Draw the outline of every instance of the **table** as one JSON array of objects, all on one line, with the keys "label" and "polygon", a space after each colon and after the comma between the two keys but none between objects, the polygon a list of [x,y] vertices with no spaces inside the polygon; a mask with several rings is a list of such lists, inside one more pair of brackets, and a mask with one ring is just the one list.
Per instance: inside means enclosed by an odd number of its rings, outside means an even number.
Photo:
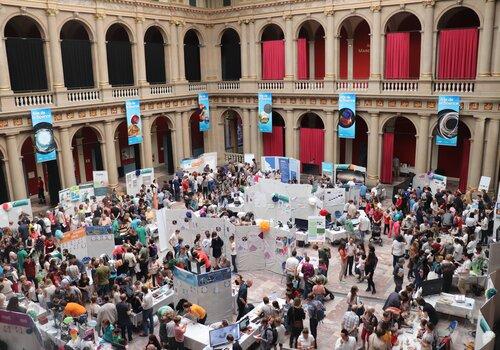
[{"label": "table", "polygon": [[[470,275],[466,277],[466,283],[467,285],[471,285],[475,284],[484,287],[482,288],[486,288],[487,280],[488,277],[486,275],[478,276],[470,274]],[[452,283],[454,287],[458,286],[458,282],[459,278],[457,273],[456,272],[453,276]]]},{"label": "table", "polygon": [[[158,289],[163,293],[157,298],[154,298],[153,309],[154,314],[163,306],[167,305],[174,302],[174,297],[175,293],[173,289],[167,287],[168,286],[164,286]],[[134,326],[138,326],[142,321],[142,313],[131,313],[131,320]]]},{"label": "table", "polygon": [[306,245],[309,243],[308,238],[308,232],[300,231],[296,231],[295,236],[297,242],[303,242],[305,246]]},{"label": "table", "polygon": [[326,238],[331,242],[342,239],[347,239],[347,232],[343,227],[339,227],[339,230],[326,229]]},{"label": "table", "polygon": [[149,234],[149,236],[153,238],[157,238],[159,234],[158,229],[158,228],[157,224],[153,223],[151,224],[147,224],[146,226],[146,230]]},{"label": "table", "polygon": [[[43,325],[38,322],[35,323],[41,335],[44,342],[49,339],[55,344],[60,347],[69,346],[66,341],[61,339],[61,330],[54,327],[54,321],[52,317],[50,317],[48,322]],[[97,332],[94,332],[95,336],[95,339],[94,343],[90,342],[83,342],[88,346],[95,349],[100,342],[101,338],[97,336]]]},{"label": "table", "polygon": [[456,295],[447,293],[439,293],[441,294],[432,295],[424,297],[425,301],[434,307],[437,311],[441,313],[469,319],[472,322],[474,318],[475,300],[471,298],[466,297],[464,302],[456,302]]}]

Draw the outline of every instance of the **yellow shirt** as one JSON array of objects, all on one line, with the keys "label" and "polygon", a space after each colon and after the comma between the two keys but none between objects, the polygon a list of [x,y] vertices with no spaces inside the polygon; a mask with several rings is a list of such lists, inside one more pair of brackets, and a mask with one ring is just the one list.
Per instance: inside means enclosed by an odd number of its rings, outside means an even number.
[{"label": "yellow shirt", "polygon": [[205,318],[206,314],[206,310],[200,306],[196,304],[193,304],[190,308],[190,313],[196,316],[198,318],[196,319],[201,319]]},{"label": "yellow shirt", "polygon": [[85,307],[77,303],[71,302],[69,302],[64,309],[64,314],[73,317],[78,317],[86,313],[87,311]]}]

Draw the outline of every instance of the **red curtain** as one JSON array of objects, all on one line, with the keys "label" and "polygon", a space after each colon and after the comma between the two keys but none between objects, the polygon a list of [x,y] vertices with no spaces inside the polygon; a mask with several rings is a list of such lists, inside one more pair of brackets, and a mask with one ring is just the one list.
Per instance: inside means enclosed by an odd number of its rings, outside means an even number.
[{"label": "red curtain", "polygon": [[393,33],[388,33],[386,36],[385,68],[385,79],[408,79],[410,76],[410,33],[406,32],[397,32]]},{"label": "red curtain", "polygon": [[357,27],[354,34],[353,53],[353,79],[368,79],[370,75],[370,29],[368,24],[366,21],[362,21]]},{"label": "red curtain", "polygon": [[447,29],[439,31],[439,45],[438,68],[438,79],[476,79],[478,40],[478,28],[466,28],[464,29]]},{"label": "red curtain", "polygon": [[297,73],[298,79],[305,80],[309,79],[309,55],[308,44],[307,39],[303,38],[299,38],[297,41],[297,50],[298,54],[297,61],[298,69]]},{"label": "red curtain", "polygon": [[468,139],[464,139],[462,143],[462,153],[460,167],[460,172],[459,187],[460,191],[465,192],[467,188],[468,174],[469,161],[470,147],[470,140]]},{"label": "red curtain", "polygon": [[325,73],[325,43],[324,38],[320,38],[315,40],[314,44],[315,56],[315,78],[316,80],[320,80],[324,79]]},{"label": "red curtain", "polygon": [[409,75],[410,79],[419,79],[420,75],[420,68],[421,46],[421,37],[420,32],[410,32],[410,52],[409,57],[410,55],[409,62],[410,62]]},{"label": "red curtain", "polygon": [[324,130],[315,128],[300,128],[300,161],[305,164],[310,164],[321,165],[324,159]]},{"label": "red curtain", "polygon": [[269,41],[264,41],[262,44],[262,80],[283,80],[285,73],[285,64],[284,41],[282,40],[273,40]]},{"label": "red curtain", "polygon": [[394,146],[394,133],[390,133],[386,132],[383,136],[383,149],[381,169],[381,176],[380,180],[382,183],[391,184],[393,179],[392,172],[392,165]]},{"label": "red curtain", "polygon": [[284,156],[283,148],[284,142],[284,136],[283,138],[284,130],[284,126],[273,126],[272,133],[262,133],[263,141],[263,150],[264,156]]}]

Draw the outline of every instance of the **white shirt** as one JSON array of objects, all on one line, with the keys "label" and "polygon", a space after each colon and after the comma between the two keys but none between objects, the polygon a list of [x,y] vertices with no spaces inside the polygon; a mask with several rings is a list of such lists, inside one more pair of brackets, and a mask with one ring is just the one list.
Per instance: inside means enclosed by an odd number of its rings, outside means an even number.
[{"label": "white shirt", "polygon": [[303,348],[307,348],[305,349],[312,347],[314,344],[314,338],[310,333],[306,339],[303,335],[304,334],[301,334],[298,339],[298,345],[299,343],[302,347]]},{"label": "white shirt", "polygon": [[468,227],[472,227],[476,225],[476,219],[472,217],[467,217],[465,221],[466,226]]},{"label": "white shirt", "polygon": [[295,274],[296,271],[299,264],[299,262],[297,258],[295,257],[289,257],[286,261],[285,265],[285,269],[288,275],[289,274]]},{"label": "white shirt", "polygon": [[400,256],[404,255],[405,251],[405,244],[404,242],[400,242],[396,240],[394,240],[392,244],[392,254],[395,256]]},{"label": "white shirt", "polygon": [[359,219],[359,230],[362,231],[368,231],[370,227],[370,222],[369,218],[365,215],[361,215]]},{"label": "white shirt", "polygon": [[355,350],[356,348],[356,341],[354,337],[350,336],[349,336],[347,341],[345,343],[340,336],[339,338],[338,338],[335,345],[335,350]]},{"label": "white shirt", "polygon": [[230,246],[231,250],[231,254],[232,256],[236,256],[237,254],[236,247],[236,243],[234,242],[232,242]]},{"label": "white shirt", "polygon": [[153,306],[154,301],[153,296],[151,292],[149,292],[145,294],[143,298],[142,305],[143,309],[146,310],[151,309]]},{"label": "white shirt", "polygon": [[169,242],[173,248],[174,247],[178,244],[178,241],[179,235],[174,231],[171,235],[169,239]]}]

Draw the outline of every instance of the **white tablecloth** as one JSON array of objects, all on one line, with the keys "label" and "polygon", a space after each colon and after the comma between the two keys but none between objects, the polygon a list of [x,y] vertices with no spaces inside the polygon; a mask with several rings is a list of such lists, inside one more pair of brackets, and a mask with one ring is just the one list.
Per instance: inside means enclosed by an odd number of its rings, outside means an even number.
[{"label": "white tablecloth", "polygon": [[[167,305],[171,303],[174,303],[174,297],[175,293],[173,289],[166,289],[168,290],[159,297],[154,299],[153,309],[153,313],[155,313],[163,306]],[[136,326],[138,326],[142,321],[142,312],[137,314],[133,313],[132,313],[131,317],[132,323]],[[162,287],[165,288],[167,287]]]},{"label": "white tablecloth", "polygon": [[303,244],[308,244],[308,233],[303,231],[297,231],[295,234],[296,241],[301,241],[305,243]]},{"label": "white tablecloth", "polygon": [[342,239],[347,239],[347,232],[344,228],[340,227],[339,230],[326,229],[326,238],[331,242]]},{"label": "white tablecloth", "polygon": [[463,303],[455,301],[455,295],[447,293],[442,293],[436,295],[426,296],[424,299],[430,304],[439,312],[445,314],[452,315],[458,317],[466,318],[472,321],[474,318],[475,304],[475,300],[471,298],[466,297]]}]

